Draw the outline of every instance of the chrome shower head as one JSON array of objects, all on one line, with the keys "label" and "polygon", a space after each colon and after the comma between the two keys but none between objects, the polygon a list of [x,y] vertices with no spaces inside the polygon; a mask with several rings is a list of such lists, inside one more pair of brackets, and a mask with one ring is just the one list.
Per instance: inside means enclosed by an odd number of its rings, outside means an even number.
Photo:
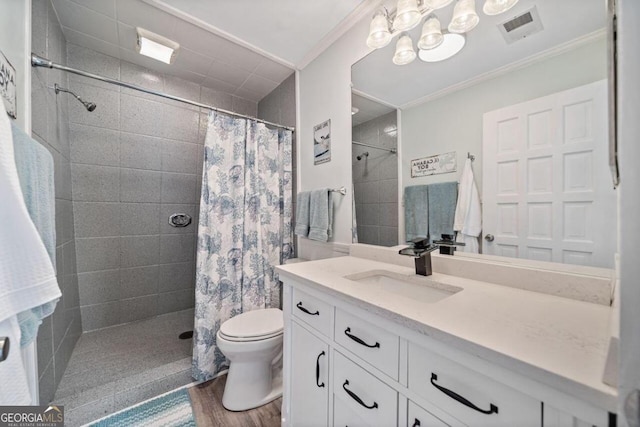
[{"label": "chrome shower head", "polygon": [[358,161],[362,160],[362,158],[365,158],[369,156],[369,152],[365,152],[361,154],[356,157]]},{"label": "chrome shower head", "polygon": [[74,96],[79,102],[83,104],[86,109],[90,112],[92,112],[96,109],[97,105],[94,103],[85,101],[79,96],[73,92],[68,89],[60,87],[57,83],[54,86],[55,93],[57,94],[60,92],[65,92],[70,94]]}]

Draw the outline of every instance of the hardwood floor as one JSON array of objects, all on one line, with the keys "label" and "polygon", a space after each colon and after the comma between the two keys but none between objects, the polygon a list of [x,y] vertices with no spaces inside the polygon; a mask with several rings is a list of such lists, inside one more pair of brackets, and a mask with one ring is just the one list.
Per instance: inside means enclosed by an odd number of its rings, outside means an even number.
[{"label": "hardwood floor", "polygon": [[282,399],[280,398],[268,404],[258,408],[241,412],[234,412],[226,410],[222,405],[222,397],[226,380],[226,375],[199,385],[189,388],[189,392],[191,399],[197,426],[200,427],[217,427],[221,426],[228,427],[275,427],[281,425],[281,409]]}]

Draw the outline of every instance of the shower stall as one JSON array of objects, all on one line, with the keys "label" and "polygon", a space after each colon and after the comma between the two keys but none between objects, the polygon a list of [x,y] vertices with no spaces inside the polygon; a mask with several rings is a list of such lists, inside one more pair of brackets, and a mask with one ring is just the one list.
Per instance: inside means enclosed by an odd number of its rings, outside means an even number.
[{"label": "shower stall", "polygon": [[67,425],[79,425],[191,382],[192,341],[188,332],[193,329],[194,314],[195,258],[204,144],[208,112],[213,109],[295,125],[294,76],[288,78],[259,104],[167,74],[162,74],[66,41],[50,1],[33,2],[32,47],[37,67],[32,67],[32,135],[53,154],[55,166],[56,209],[56,270],[62,295],[55,312],[41,326],[37,340],[40,402],[64,405]]}]

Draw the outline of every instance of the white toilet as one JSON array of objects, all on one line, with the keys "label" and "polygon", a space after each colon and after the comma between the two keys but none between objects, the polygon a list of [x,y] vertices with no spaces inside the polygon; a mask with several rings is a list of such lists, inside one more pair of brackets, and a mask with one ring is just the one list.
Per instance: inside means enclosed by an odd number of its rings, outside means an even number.
[{"label": "white toilet", "polygon": [[217,344],[220,350],[230,360],[230,365],[222,401],[224,408],[233,411],[243,411],[264,405],[282,396],[282,359],[283,337],[283,315],[280,309],[271,308],[246,312],[232,318],[223,323],[217,334]]}]

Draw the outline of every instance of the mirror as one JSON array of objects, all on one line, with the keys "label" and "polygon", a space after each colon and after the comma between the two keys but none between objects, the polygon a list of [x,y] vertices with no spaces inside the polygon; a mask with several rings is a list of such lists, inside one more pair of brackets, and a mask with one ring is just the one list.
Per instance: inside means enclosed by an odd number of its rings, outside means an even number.
[{"label": "mirror", "polygon": [[352,172],[354,188],[354,200],[355,218],[353,242],[387,246],[394,246],[398,244],[398,200],[397,113],[396,109],[353,93],[352,98]]},{"label": "mirror", "polygon": [[[471,165],[482,208],[482,233],[479,237],[480,252],[486,254],[612,268],[616,246],[616,197],[608,170],[607,145],[608,110],[606,93],[608,72],[606,29],[606,5],[604,0],[565,0],[561,2],[520,0],[515,7],[502,15],[488,16],[482,12],[482,2],[476,2],[480,21],[477,27],[466,35],[466,44],[459,53],[444,61],[428,63],[417,59],[408,65],[398,66],[392,62],[398,36],[384,48],[375,50],[352,66],[353,107],[362,99],[376,101],[390,110],[398,108],[398,202],[402,201],[404,188],[460,180],[468,152],[475,158]],[[542,29],[517,40],[507,40],[500,29],[515,16]],[[451,152],[455,170],[440,168],[437,174],[412,177],[411,160],[416,160],[414,169],[431,158],[446,161]],[[358,194],[358,181],[363,179],[363,163],[356,158],[367,150],[353,147],[353,161],[356,205],[364,205]],[[398,243],[405,243],[404,210],[401,206],[397,217]],[[453,4],[436,12],[444,29],[451,19]],[[356,206],[356,222],[372,222],[366,216],[375,214]],[[362,137],[359,129],[367,123],[356,122],[358,114],[353,115],[355,141]],[[422,24],[408,32],[416,47]],[[582,94],[578,88],[590,88],[597,98]],[[378,239],[377,244],[389,244]]]}]

